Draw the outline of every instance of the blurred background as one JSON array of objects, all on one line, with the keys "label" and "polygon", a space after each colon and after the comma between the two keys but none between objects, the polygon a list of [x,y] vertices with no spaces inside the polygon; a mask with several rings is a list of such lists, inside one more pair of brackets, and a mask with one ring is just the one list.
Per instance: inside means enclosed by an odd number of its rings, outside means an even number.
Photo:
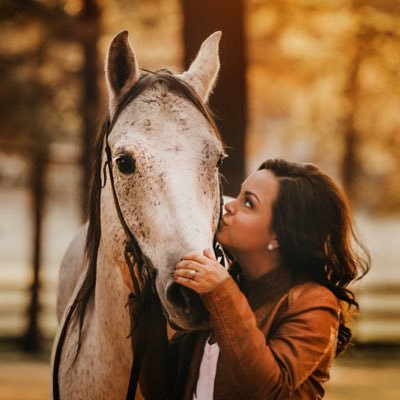
[{"label": "blurred background", "polygon": [[141,66],[150,69],[163,67],[186,68],[194,57],[202,41],[213,31],[222,30],[220,78],[211,102],[231,158],[224,164],[225,194],[235,195],[243,178],[267,158],[276,157],[317,163],[340,183],[350,198],[359,230],[371,252],[373,264],[370,273],[354,287],[361,305],[361,313],[353,322],[355,345],[334,364],[331,381],[327,387],[326,399],[400,399],[400,112],[400,0],[39,0],[0,0],[0,399],[42,399],[47,397],[50,346],[57,326],[55,307],[58,268],[64,252],[85,217],[88,187],[90,144],[107,105],[103,67],[108,43],[115,34],[126,29]]}]

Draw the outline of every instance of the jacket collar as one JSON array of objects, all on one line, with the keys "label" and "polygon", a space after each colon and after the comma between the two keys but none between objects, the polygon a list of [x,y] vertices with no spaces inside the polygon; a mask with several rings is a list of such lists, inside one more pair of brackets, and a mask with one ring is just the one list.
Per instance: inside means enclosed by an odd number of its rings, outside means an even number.
[{"label": "jacket collar", "polygon": [[268,303],[272,303],[279,299],[283,295],[288,292],[293,285],[294,281],[288,268],[282,265],[268,272],[256,279],[248,281],[242,273],[238,275],[238,282],[241,290],[246,296],[252,309],[255,310]]}]

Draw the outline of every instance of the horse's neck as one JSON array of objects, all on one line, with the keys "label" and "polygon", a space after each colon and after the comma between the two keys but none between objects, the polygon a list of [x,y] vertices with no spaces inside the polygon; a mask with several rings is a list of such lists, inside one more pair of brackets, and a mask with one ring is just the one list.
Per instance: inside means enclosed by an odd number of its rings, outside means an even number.
[{"label": "horse's neck", "polygon": [[97,267],[94,311],[96,322],[99,326],[100,332],[115,337],[126,337],[129,333],[130,325],[128,309],[126,306],[129,292],[123,282],[119,268],[115,261],[108,256],[108,252],[104,250],[101,242],[99,248]]},{"label": "horse's neck", "polygon": [[100,242],[98,257],[96,280],[96,286],[94,302],[90,303],[85,317],[84,328],[80,353],[74,364],[74,368],[68,368],[75,355],[77,335],[76,324],[69,337],[70,341],[66,345],[65,354],[63,349],[66,370],[61,373],[65,380],[63,387],[65,397],[70,398],[82,396],[89,399],[100,398],[117,398],[123,396],[127,388],[130,370],[132,364],[131,341],[127,337],[130,331],[130,323],[128,310],[125,306],[129,290],[124,286],[119,269],[105,252],[104,247]]},{"label": "horse's neck", "polygon": [[129,292],[123,282],[122,277],[118,266],[109,256],[100,242],[98,258],[95,297],[93,313],[94,334],[98,340],[101,347],[107,349],[110,358],[116,359],[120,362],[130,364],[131,360],[131,342],[128,338],[131,329],[130,325],[129,310],[126,306]]}]

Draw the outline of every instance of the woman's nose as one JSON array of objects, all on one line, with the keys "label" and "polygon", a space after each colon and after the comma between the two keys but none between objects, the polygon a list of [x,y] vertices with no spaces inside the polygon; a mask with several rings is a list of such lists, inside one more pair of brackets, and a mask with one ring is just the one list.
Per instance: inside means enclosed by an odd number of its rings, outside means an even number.
[{"label": "woman's nose", "polygon": [[224,206],[224,207],[226,211],[227,212],[231,214],[233,214],[234,210],[234,201],[231,201],[227,203]]}]

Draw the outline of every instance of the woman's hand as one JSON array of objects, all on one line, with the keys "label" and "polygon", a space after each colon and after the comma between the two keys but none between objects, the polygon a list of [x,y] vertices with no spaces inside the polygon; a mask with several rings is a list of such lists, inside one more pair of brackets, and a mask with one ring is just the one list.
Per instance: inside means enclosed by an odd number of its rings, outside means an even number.
[{"label": "woman's hand", "polygon": [[174,277],[176,282],[191,289],[200,294],[203,294],[211,291],[230,276],[227,270],[216,260],[211,251],[207,249],[203,253],[203,255],[196,253],[190,253],[184,256],[180,262],[176,266]]}]

